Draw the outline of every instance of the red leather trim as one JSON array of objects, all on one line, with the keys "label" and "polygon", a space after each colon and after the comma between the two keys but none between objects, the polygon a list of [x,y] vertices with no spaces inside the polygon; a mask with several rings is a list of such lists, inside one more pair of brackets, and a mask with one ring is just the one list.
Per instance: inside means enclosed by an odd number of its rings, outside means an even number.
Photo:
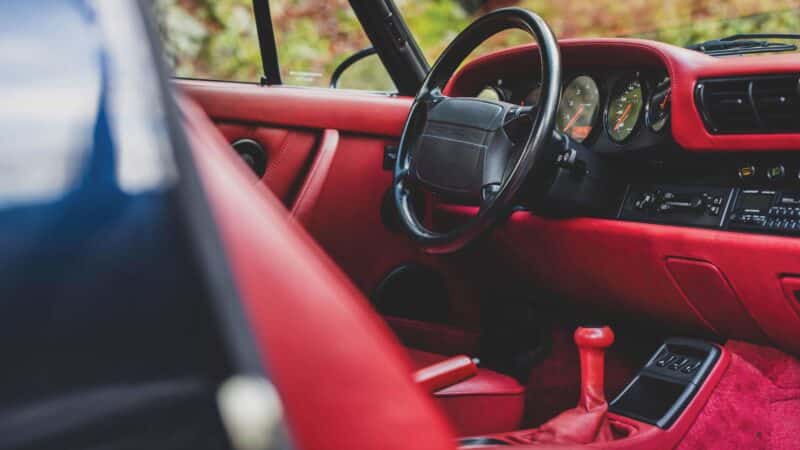
[{"label": "red leather trim", "polygon": [[441,354],[477,354],[479,347],[479,333],[468,331],[442,324],[438,324],[403,318],[393,317],[384,317],[387,323],[393,331],[407,347],[417,348]]},{"label": "red leather trim", "polygon": [[766,338],[761,330],[759,329],[724,275],[715,265],[704,261],[698,261],[681,258],[670,257],[666,259],[667,267],[677,287],[689,302],[695,306],[700,313],[720,335],[727,336],[737,335],[742,338],[757,342],[764,342]]},{"label": "red leather trim", "polygon": [[614,343],[614,333],[608,326],[600,328],[591,328],[581,327],[577,328],[574,334],[574,339],[580,353],[581,379],[581,393],[578,403],[579,407],[585,410],[590,410],[601,404],[607,404],[605,397],[605,379],[604,375],[605,367],[605,351]]},{"label": "red leather trim", "polygon": [[[462,382],[436,392],[436,396],[502,395],[514,395],[523,394],[526,389],[513,378],[488,369],[478,367],[476,376],[467,379]],[[435,354],[413,349],[408,349],[408,355],[410,356],[415,367],[422,368],[438,363],[446,359],[446,356]]]},{"label": "red leather trim", "polygon": [[425,390],[432,393],[455,384],[476,375],[478,371],[477,367],[471,359],[463,354],[458,356],[450,357],[446,359],[414,371],[413,380]]},{"label": "red leather trim", "polygon": [[[609,38],[605,39],[567,39],[559,41],[564,67],[586,69],[595,66],[602,72],[612,67],[664,67],[672,80],[671,128],[674,139],[683,148],[696,151],[796,150],[800,150],[800,134],[764,134],[712,135],[706,131],[694,100],[694,89],[698,80],[706,78],[766,74],[797,73],[800,69],[800,61],[794,53],[761,55],[746,57],[716,58],[693,51],[653,41],[634,39]],[[445,91],[452,95],[462,95],[476,92],[480,83],[514,74],[538,73],[538,53],[535,45],[510,48],[491,53],[475,59],[461,70]]]},{"label": "red leather trim", "polygon": [[[463,436],[495,433],[519,428],[522,419],[525,397],[525,388],[511,377],[483,368],[478,368],[477,374],[461,382],[435,392],[435,398],[447,415],[459,434]],[[416,367],[424,367],[442,360],[447,357],[422,351],[409,349],[408,353]]]},{"label": "red leather trim", "polygon": [[[518,276],[533,280],[574,301],[585,303],[660,323],[670,323],[675,334],[713,332],[675,284],[665,264],[666,258],[675,257],[709,262],[723,272],[736,297],[729,296],[726,290],[708,290],[705,301],[721,303],[741,300],[742,307],[773,344],[790,353],[800,353],[800,311],[786,300],[780,278],[788,274],[800,274],[800,240],[791,238],[590,218],[580,218],[559,220],[542,218],[525,211],[518,211],[506,222],[496,227],[492,235],[495,248],[518,272]],[[451,216],[473,214],[475,209],[440,205],[437,210],[444,227],[461,220]],[[748,337],[748,330],[729,322],[730,328],[716,330],[732,339]],[[719,323],[728,319],[708,307],[703,311],[711,323]],[[720,310],[738,309],[737,305],[727,305]]]},{"label": "red leather trim", "polygon": [[800,298],[798,298],[798,293],[800,293],[800,276],[786,276],[781,278],[781,284],[786,300],[800,316]]},{"label": "red leather trim", "polygon": [[307,225],[310,221],[313,214],[326,179],[331,168],[336,150],[339,143],[339,132],[335,130],[324,130],[321,139],[317,154],[302,186],[299,191],[290,213],[302,224]]},{"label": "red leather trim", "polygon": [[253,139],[263,147],[267,155],[267,169],[261,181],[286,205],[290,204],[295,189],[302,177],[304,169],[313,153],[317,135],[309,131],[290,130],[253,125],[245,125],[238,123],[221,122],[216,124],[229,143],[244,138]]},{"label": "red leather trim", "polygon": [[399,137],[411,104],[412,99],[351,91],[275,86],[261,86],[253,84],[231,83],[214,81],[178,80],[174,83],[201,106],[207,114],[216,120],[232,120],[313,129],[330,129],[383,136]]},{"label": "red leather trim", "polygon": [[226,253],[256,340],[261,350],[272,381],[280,393],[293,442],[298,449],[333,450],[349,449],[406,450],[410,448],[453,449],[455,440],[451,427],[427,394],[412,382],[405,352],[359,291],[290,216],[273,194],[252,182],[252,176],[200,110],[186,103],[183,108],[193,154],[223,240]]},{"label": "red leather trim", "polygon": [[576,407],[566,410],[531,432],[526,438],[529,442],[542,443],[561,443],[584,444],[613,441],[614,434],[607,418],[608,404],[605,398],[605,351],[614,343],[614,334],[609,326],[602,327],[578,327],[574,333],[574,341],[579,350],[581,373],[581,391]]}]

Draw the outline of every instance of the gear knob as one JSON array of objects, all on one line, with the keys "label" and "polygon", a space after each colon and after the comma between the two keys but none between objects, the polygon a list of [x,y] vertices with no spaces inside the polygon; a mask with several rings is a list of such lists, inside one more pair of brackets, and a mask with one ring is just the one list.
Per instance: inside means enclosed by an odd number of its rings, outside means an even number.
[{"label": "gear knob", "polygon": [[614,341],[614,334],[610,327],[606,326],[596,327],[586,326],[582,326],[577,328],[574,334],[574,339],[575,343],[578,348],[588,348],[605,349],[610,347]]},{"label": "gear knob", "polygon": [[578,327],[574,334],[574,341],[579,350],[581,369],[581,394],[578,407],[584,408],[588,411],[598,407],[603,407],[607,405],[604,394],[604,364],[605,350],[614,343],[614,334],[609,326],[600,327]]}]

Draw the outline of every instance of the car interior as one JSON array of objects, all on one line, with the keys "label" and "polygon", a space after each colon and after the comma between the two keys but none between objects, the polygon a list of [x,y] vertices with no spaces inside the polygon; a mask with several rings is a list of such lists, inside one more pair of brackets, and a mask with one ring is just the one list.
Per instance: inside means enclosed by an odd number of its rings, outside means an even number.
[{"label": "car interior", "polygon": [[[188,151],[177,163],[196,171],[198,191],[208,204],[194,203],[189,221],[205,243],[196,253],[219,258],[205,273],[230,274],[230,283],[209,288],[239,299],[243,312],[235,328],[218,328],[211,316],[236,317],[233,300],[210,309],[195,306],[205,286],[176,249],[190,239],[149,229],[121,230],[116,236],[138,236],[146,243],[125,249],[141,270],[167,251],[163,269],[180,266],[180,277],[162,277],[126,292],[107,285],[94,297],[129,299],[137,306],[102,320],[106,343],[87,332],[83,346],[107,346],[108,372],[122,380],[155,379],[182,364],[219,378],[250,350],[260,361],[244,372],[264,371],[280,402],[274,413],[286,425],[286,435],[272,448],[230,424],[220,411],[228,442],[206,441],[180,447],[340,449],[568,448],[649,449],[800,449],[800,203],[800,59],[794,51],[750,44],[743,50],[728,39],[697,49],[637,38],[558,38],[536,12],[514,7],[491,10],[462,30],[429,68],[419,61],[412,36],[391,0],[351,0],[353,11],[386,69],[398,90],[392,93],[281,85],[267,2],[255,1],[265,76],[259,84],[173,77],[164,82],[174,97],[176,125]],[[153,433],[176,423],[219,431],[213,398],[190,396],[211,388],[184,383],[149,391],[163,409],[142,419]],[[80,379],[99,362],[90,354],[49,338],[36,343]],[[488,38],[508,29],[522,30],[531,42],[470,57]],[[93,410],[93,421],[115,416],[99,396],[75,395]],[[256,428],[268,414],[246,398],[237,399]],[[177,302],[168,306],[146,303],[152,289],[164,287]],[[240,345],[231,358],[208,330]],[[37,361],[20,349],[8,349],[24,369]],[[22,372],[6,375],[7,386],[37,381]],[[126,271],[118,259],[100,261],[114,277]],[[125,391],[125,404],[137,406],[143,391]],[[133,375],[135,363],[149,358],[159,364]],[[0,426],[19,429],[33,409]],[[116,242],[85,240],[70,245],[98,248]],[[123,204],[121,192],[116,198],[90,199],[97,205]],[[25,265],[11,275],[38,282]],[[14,444],[8,433],[0,448],[38,448]],[[125,318],[147,316],[147,328]],[[53,249],[53,266],[63,260]],[[54,436],[64,431],[53,421]]]},{"label": "car interior", "polygon": [[[796,448],[800,420],[800,335],[800,160],[794,152],[800,147],[800,61],[794,53],[725,58],[649,40],[616,38],[556,40],[541,17],[518,8],[490,12],[459,34],[429,72],[415,96],[178,79],[173,84],[182,95],[195,156],[268,367],[285,405],[289,427],[300,448],[437,448],[454,445],[435,429],[453,430],[460,447],[737,448]],[[463,58],[488,37],[508,27],[523,29],[535,42],[481,55],[462,66]]]}]

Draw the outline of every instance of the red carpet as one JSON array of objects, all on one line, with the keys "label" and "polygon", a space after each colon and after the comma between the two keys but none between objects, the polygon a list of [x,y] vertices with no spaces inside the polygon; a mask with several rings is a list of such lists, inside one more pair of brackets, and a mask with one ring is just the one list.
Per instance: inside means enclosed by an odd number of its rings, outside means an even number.
[{"label": "red carpet", "polygon": [[679,450],[700,449],[748,449],[793,450],[800,449],[800,361],[775,349],[732,341],[725,345],[732,354],[731,364],[704,409],[679,446]]}]

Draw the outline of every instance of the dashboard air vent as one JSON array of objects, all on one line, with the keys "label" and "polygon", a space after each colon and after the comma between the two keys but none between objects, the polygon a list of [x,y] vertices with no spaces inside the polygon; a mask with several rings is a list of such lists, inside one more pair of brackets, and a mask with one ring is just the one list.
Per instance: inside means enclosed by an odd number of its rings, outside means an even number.
[{"label": "dashboard air vent", "polygon": [[695,98],[707,130],[715,134],[765,133],[800,132],[800,75],[778,75],[768,76],[700,80],[695,91]]}]

